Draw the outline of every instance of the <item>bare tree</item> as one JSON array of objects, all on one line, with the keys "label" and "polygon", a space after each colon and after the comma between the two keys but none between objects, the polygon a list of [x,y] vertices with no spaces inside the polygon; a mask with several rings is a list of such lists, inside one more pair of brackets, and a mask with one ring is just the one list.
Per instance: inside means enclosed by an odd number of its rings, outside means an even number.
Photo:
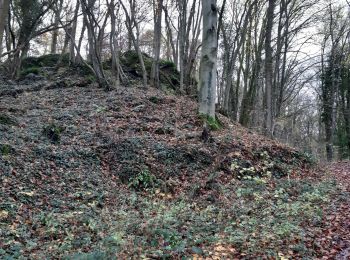
[{"label": "bare tree", "polygon": [[[59,0],[55,5],[57,5],[54,10],[55,10],[54,21],[54,26],[57,27],[59,26],[59,21],[63,8],[63,0]],[[59,29],[55,29],[54,31],[53,29],[52,36],[51,49],[51,53],[54,54],[57,52],[57,43],[58,39]]]},{"label": "bare tree", "polygon": [[69,38],[70,42],[69,47],[70,47],[69,54],[70,55],[69,59],[71,64],[76,62],[77,56],[80,56],[80,51],[75,49],[75,41],[77,30],[78,20],[78,16],[80,8],[80,1],[77,1],[74,10],[74,16],[73,18],[71,30],[71,34]]},{"label": "bare tree", "polygon": [[265,130],[267,135],[273,135],[273,104],[273,58],[272,37],[272,33],[274,21],[274,13],[276,0],[268,0],[267,19],[266,28],[265,35],[266,33],[265,40]]},{"label": "bare tree", "polygon": [[216,86],[217,78],[217,51],[218,47],[217,34],[217,29],[218,11],[216,3],[216,0],[202,0],[203,8],[203,27],[202,46],[202,50],[200,66],[200,100],[199,113],[212,118],[215,120]]},{"label": "bare tree", "polygon": [[[88,39],[90,54],[91,61],[92,63],[92,67],[98,82],[100,86],[106,89],[110,89],[110,85],[107,80],[102,66],[100,42],[101,36],[104,32],[104,29],[106,25],[107,16],[106,14],[102,26],[98,23],[97,18],[95,15],[94,11],[96,0],[80,0],[81,2],[83,14],[87,29],[88,33]],[[95,29],[98,28],[98,30]]]},{"label": "bare tree", "polygon": [[[328,161],[332,161],[334,157],[334,149],[335,133],[337,125],[337,114],[338,107],[336,102],[341,86],[344,62],[345,57],[344,54],[344,47],[347,42],[343,40],[345,34],[345,39],[349,37],[350,33],[348,22],[340,19],[341,8],[334,8],[332,2],[328,6],[328,19],[325,19],[325,23],[329,25],[325,32],[322,47],[321,66],[321,88],[322,112],[322,117],[325,129],[326,154]],[[326,47],[330,48],[328,53],[326,53]]]},{"label": "bare tree", "polygon": [[52,31],[55,27],[51,24],[42,28],[38,28],[42,24],[45,16],[52,8],[54,1],[24,0],[20,0],[15,2],[16,6],[15,6],[14,10],[16,10],[15,16],[19,25],[19,30],[17,39],[13,39],[14,45],[14,49],[5,54],[10,55],[9,65],[8,69],[10,74],[12,78],[16,78],[19,72],[23,58],[26,57],[29,50],[30,45],[30,41],[34,38],[47,32]]},{"label": "bare tree", "polygon": [[163,0],[157,0],[153,2],[154,16],[154,27],[153,48],[153,52],[154,58],[152,66],[151,77],[151,83],[154,87],[159,88],[160,88],[159,62],[160,58],[161,39],[162,33],[162,16],[163,4]]},{"label": "bare tree", "polygon": [[119,22],[117,19],[117,13],[119,13],[120,3],[116,3],[112,0],[108,3],[109,10],[111,17],[111,25],[110,42],[110,46],[112,61],[111,67],[112,71],[112,73],[115,77],[116,78],[115,87],[119,87],[120,85],[120,80],[124,81],[125,77],[123,77],[123,72],[120,63],[119,51],[118,40],[118,36],[119,32],[117,29],[118,24],[119,26]]},{"label": "bare tree", "polygon": [[[143,80],[143,87],[146,88],[148,87],[148,78],[146,69],[142,53],[140,47],[139,41],[140,31],[139,24],[136,17],[136,11],[137,5],[135,0],[130,0],[128,1],[129,5],[130,13],[129,12],[122,0],[119,0],[120,3],[125,13],[126,17],[126,25],[128,30],[129,36],[130,36],[141,65]],[[135,28],[136,33],[134,33],[133,28]]]},{"label": "bare tree", "polygon": [[3,38],[5,27],[6,26],[9,9],[9,0],[0,0],[0,58],[2,53]]}]

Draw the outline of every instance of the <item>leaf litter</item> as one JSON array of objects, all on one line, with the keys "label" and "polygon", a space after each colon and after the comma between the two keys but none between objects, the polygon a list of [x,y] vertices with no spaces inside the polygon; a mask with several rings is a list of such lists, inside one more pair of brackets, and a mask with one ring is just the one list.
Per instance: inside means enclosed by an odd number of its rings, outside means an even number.
[{"label": "leaf litter", "polygon": [[271,140],[231,122],[221,114],[217,116],[224,128],[211,132],[210,142],[201,141],[202,120],[197,114],[197,103],[189,98],[163,93],[155,89],[122,88],[107,93],[91,85],[84,88],[62,83],[60,88],[26,90],[17,95],[2,95],[0,102],[0,114],[17,124],[0,124],[0,162],[1,182],[0,205],[0,258],[40,259],[46,257],[72,259],[103,259],[124,258],[153,259],[191,257],[195,259],[245,259],[260,258],[265,259],[328,258],[347,259],[349,255],[349,163],[339,163],[320,169],[310,156]]}]

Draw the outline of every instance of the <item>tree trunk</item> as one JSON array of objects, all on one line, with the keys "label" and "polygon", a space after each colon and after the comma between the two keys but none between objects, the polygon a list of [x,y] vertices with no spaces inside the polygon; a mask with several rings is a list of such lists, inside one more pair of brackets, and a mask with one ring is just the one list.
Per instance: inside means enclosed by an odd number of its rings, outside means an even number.
[{"label": "tree trunk", "polygon": [[186,27],[187,6],[187,1],[185,0],[178,0],[180,14],[179,15],[179,38],[178,36],[179,42],[179,55],[180,75],[180,91],[184,93],[184,88],[185,70],[184,72],[185,64],[185,47]]},{"label": "tree trunk", "polygon": [[120,63],[118,49],[117,35],[116,24],[116,20],[115,5],[114,0],[111,0],[109,7],[111,18],[111,27],[110,42],[110,46],[112,58],[112,67],[111,65],[112,73],[116,79],[114,86],[114,87],[118,88],[120,85],[120,80],[121,76],[120,69]]},{"label": "tree trunk", "polygon": [[70,37],[70,41],[69,48],[70,48],[69,53],[70,63],[75,63],[76,57],[76,56],[81,54],[77,53],[76,55],[75,50],[75,46],[76,48],[75,41],[77,28],[78,18],[78,14],[80,7],[80,3],[78,0],[76,3],[74,15],[74,20],[72,24],[72,32]]},{"label": "tree trunk", "polygon": [[83,59],[80,53],[81,52],[81,48],[85,32],[86,28],[86,26],[84,22],[83,25],[79,39],[76,51],[77,54],[74,61],[75,63],[79,64],[83,63]]},{"label": "tree trunk", "polygon": [[[59,29],[55,29],[53,32],[52,36],[51,47],[51,54],[56,54],[57,52],[57,47],[58,39]],[[56,10],[55,9],[55,14],[54,27],[57,28],[59,24],[61,12],[62,12],[63,4],[63,0],[61,0],[58,2],[58,6]]]},{"label": "tree trunk", "polygon": [[272,39],[272,35],[274,19],[275,0],[269,0],[268,3],[269,3],[267,13],[266,33],[265,42],[265,100],[265,132],[268,136],[272,136],[273,134],[273,91],[272,93],[273,87],[273,58]]},{"label": "tree trunk", "polygon": [[167,40],[169,45],[170,45],[172,53],[172,59],[177,69],[178,67],[178,50],[175,45],[173,38],[173,34],[172,25],[170,21],[170,19],[167,8],[166,6],[163,6],[163,8],[165,16],[165,20],[167,36]]},{"label": "tree trunk", "polygon": [[4,33],[7,22],[7,20],[9,9],[9,0],[0,0],[0,58],[2,53],[3,37]]},{"label": "tree trunk", "polygon": [[[122,0],[119,0],[120,3],[125,13],[126,17],[126,24],[129,35],[130,36],[133,43],[135,50],[137,53],[141,67],[142,71],[143,83],[143,87],[146,88],[148,87],[148,79],[147,72],[142,54],[139,43],[139,33],[140,35],[139,29],[139,25],[136,20],[136,9],[135,2],[131,0],[129,0],[130,10],[130,16],[127,9],[124,4]],[[136,37],[133,31],[133,27],[135,27],[136,33]]]},{"label": "tree trunk", "polygon": [[[83,14],[86,25],[88,32],[88,38],[89,50],[90,54],[89,54],[94,72],[97,80],[101,88],[102,87],[109,91],[110,86],[105,76],[102,65],[101,56],[100,50],[98,44],[98,38],[96,35],[96,17],[94,16],[93,9],[95,5],[95,0],[81,0]],[[104,29],[99,27],[100,31]]]},{"label": "tree trunk", "polygon": [[200,65],[200,102],[199,113],[215,119],[216,86],[217,72],[217,50],[218,46],[217,37],[217,26],[218,12],[216,2],[216,0],[202,0],[203,12],[202,10],[203,20],[202,51]]},{"label": "tree trunk", "polygon": [[226,84],[225,85],[223,106],[225,111],[228,112],[229,103],[231,90],[233,86],[232,82],[235,69],[236,65],[236,61],[242,46],[246,40],[247,31],[251,17],[251,13],[253,9],[257,2],[258,1],[254,1],[250,5],[250,1],[245,2],[245,10],[247,10],[241,18],[239,22],[236,35],[233,44],[232,50],[230,56],[229,63],[227,66]]},{"label": "tree trunk", "polygon": [[154,58],[152,66],[151,77],[151,84],[156,88],[160,88],[159,62],[160,58],[161,38],[161,32],[162,26],[161,22],[162,20],[163,0],[157,0],[157,3],[155,7],[154,5],[154,29],[153,50]]},{"label": "tree trunk", "polygon": [[[259,78],[261,71],[262,65],[262,53],[264,46],[266,19],[264,19],[261,25],[260,33],[258,33],[259,30],[257,26],[254,27],[254,39],[255,37],[254,52],[255,59],[251,67],[251,74],[249,78],[249,86],[248,90],[245,95],[243,95],[239,121],[242,125],[247,127],[252,125],[251,115],[253,110],[256,106],[256,101],[259,90]],[[254,10],[254,15],[257,16],[259,11],[256,6]]]}]

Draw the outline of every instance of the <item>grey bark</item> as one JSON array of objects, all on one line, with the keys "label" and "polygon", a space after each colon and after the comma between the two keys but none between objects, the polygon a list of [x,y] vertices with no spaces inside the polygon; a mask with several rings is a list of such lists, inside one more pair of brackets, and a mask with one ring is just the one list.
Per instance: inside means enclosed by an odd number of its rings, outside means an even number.
[{"label": "grey bark", "polygon": [[112,67],[111,65],[112,73],[116,78],[115,85],[114,85],[117,89],[120,85],[120,81],[123,81],[123,74],[122,69],[120,63],[119,54],[119,50],[117,36],[118,38],[117,25],[117,18],[115,13],[119,11],[119,7],[116,12],[116,4],[113,0],[109,3],[109,7],[111,18],[111,28],[110,41],[110,45],[112,60]]},{"label": "grey bark", "polygon": [[[54,24],[53,24],[56,28],[59,26],[59,22],[63,6],[63,0],[59,0],[57,4],[58,5],[56,9],[55,7],[54,14],[55,12],[54,19]],[[55,29],[52,33],[51,50],[51,54],[56,54],[57,52],[57,45],[58,41],[59,29]]]},{"label": "grey bark", "polygon": [[[88,32],[88,41],[89,45],[90,57],[93,69],[98,82],[101,87],[109,90],[110,86],[109,82],[107,80],[102,66],[101,55],[98,40],[98,36],[95,31],[96,27],[99,27],[97,23],[96,18],[94,15],[93,10],[96,0],[80,0],[81,2],[84,19],[86,23],[86,27]],[[101,34],[101,31],[97,32]],[[101,29],[103,28],[98,28]]]},{"label": "grey bark", "polygon": [[5,28],[7,23],[7,19],[9,10],[9,0],[0,0],[0,56],[1,58],[2,51],[3,39]]},{"label": "grey bark", "polygon": [[179,42],[179,56],[180,76],[180,91],[184,93],[184,84],[185,70],[184,72],[185,64],[185,44],[186,38],[185,40],[186,34],[186,30],[187,4],[187,0],[178,0],[179,16],[179,34],[178,38]]},{"label": "grey bark", "polygon": [[[142,53],[140,47],[139,43],[139,39],[140,31],[138,22],[136,20],[136,2],[133,0],[129,0],[130,14],[129,13],[125,5],[122,0],[119,0],[120,3],[125,13],[126,17],[126,24],[128,32],[138,56],[142,71],[143,83],[143,87],[146,88],[148,87],[148,78],[146,69]],[[132,29],[135,28],[136,32],[136,36]]]},{"label": "grey bark", "polygon": [[168,45],[170,45],[171,49],[172,56],[172,60],[177,68],[178,68],[178,49],[176,45],[176,42],[178,41],[174,41],[173,36],[173,29],[174,27],[169,16],[168,10],[167,6],[163,6],[164,13],[165,17],[166,31]]},{"label": "grey bark", "polygon": [[160,77],[159,64],[160,56],[161,42],[162,16],[163,4],[163,0],[157,0],[154,4],[154,30],[153,49],[154,59],[152,64],[151,77],[151,84],[156,88],[160,88]]},{"label": "grey bark", "polygon": [[251,13],[254,7],[257,3],[257,1],[250,2],[250,0],[245,1],[245,11],[242,16],[237,27],[237,32],[233,44],[232,48],[227,48],[231,49],[231,53],[227,54],[230,56],[227,58],[228,62],[225,78],[226,76],[226,83],[224,89],[224,100],[223,104],[225,112],[229,113],[229,105],[231,89],[233,86],[232,82],[236,64],[236,61],[242,46],[246,39],[247,31],[250,19],[251,19]]},{"label": "grey bark", "polygon": [[273,134],[273,91],[273,60],[272,37],[272,33],[274,21],[274,14],[275,4],[276,0],[269,0],[268,3],[267,16],[265,44],[265,133],[270,136],[274,135]]},{"label": "grey bark", "polygon": [[75,8],[73,21],[72,26],[72,32],[71,34],[69,48],[70,48],[69,53],[70,57],[70,63],[75,63],[77,54],[78,55],[80,55],[80,53],[77,53],[76,55],[75,48],[75,41],[77,29],[78,19],[78,15],[80,7],[80,2],[78,1],[77,0]]},{"label": "grey bark", "polygon": [[199,113],[210,117],[215,119],[216,88],[217,74],[217,53],[218,49],[217,34],[217,28],[218,12],[216,2],[216,0],[202,0],[203,11],[203,30],[202,49],[200,65],[200,100]]}]

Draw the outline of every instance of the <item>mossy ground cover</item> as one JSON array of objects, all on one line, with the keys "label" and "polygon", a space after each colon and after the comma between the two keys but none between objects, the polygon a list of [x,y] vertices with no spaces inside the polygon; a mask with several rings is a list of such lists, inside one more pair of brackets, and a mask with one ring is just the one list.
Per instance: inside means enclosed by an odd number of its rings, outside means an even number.
[{"label": "mossy ground cover", "polygon": [[[180,82],[180,74],[173,62],[166,60],[160,60],[160,82],[163,88],[170,90],[177,91],[179,90]],[[142,70],[137,53],[134,51],[127,51],[121,55],[121,63],[125,72],[132,76],[138,78],[142,78]],[[153,59],[149,56],[147,54],[143,54],[144,63],[148,76],[152,75],[151,74]],[[108,64],[106,64],[105,68],[109,68]]]},{"label": "mossy ground cover", "polygon": [[[203,122],[198,116],[196,103],[186,98],[165,94],[157,90],[146,91],[136,88],[119,89],[107,93],[101,89],[75,87],[26,93],[17,97],[7,96],[0,99],[0,111],[21,124],[7,126],[0,136],[1,151],[0,158],[1,183],[0,204],[0,259],[31,259],[54,258],[79,259],[124,259],[128,258],[147,259],[174,259],[202,257],[251,258],[265,257],[278,258],[299,257],[314,258],[324,255],[321,244],[315,239],[323,229],[330,205],[335,205],[338,200],[348,201],[346,194],[326,175],[312,166],[308,157],[297,151],[248,131],[218,114],[222,127],[213,133],[212,141],[204,143],[200,138]],[[339,192],[344,194],[340,199]]]}]

